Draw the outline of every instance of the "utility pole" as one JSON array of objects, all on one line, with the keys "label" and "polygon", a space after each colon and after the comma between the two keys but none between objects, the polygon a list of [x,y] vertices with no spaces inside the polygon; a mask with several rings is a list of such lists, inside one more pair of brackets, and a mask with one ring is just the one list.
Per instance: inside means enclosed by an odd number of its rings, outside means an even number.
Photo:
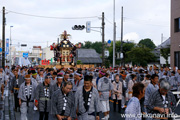
[{"label": "utility pole", "polygon": [[115,0],[114,1],[114,5],[113,9],[114,7],[113,12],[113,21],[114,25],[113,28],[114,26],[113,32],[114,30],[113,35],[113,67],[115,67],[115,43],[116,39],[115,41],[116,37],[116,32],[115,34],[116,29],[115,16]]},{"label": "utility pole", "polygon": [[121,63],[121,67],[123,64],[123,7],[122,7],[121,20],[121,46],[120,53]]},{"label": "utility pole", "polygon": [[11,68],[12,61],[11,52],[12,41],[11,34],[11,28],[14,26],[10,26],[10,70]]},{"label": "utility pole", "polygon": [[102,65],[103,67],[105,63],[104,58],[104,44],[105,46],[104,39],[105,36],[104,33],[105,24],[104,19],[104,12],[102,12]]},{"label": "utility pole", "polygon": [[5,7],[3,7],[2,20],[2,44],[3,42],[2,47],[2,66],[5,71]]},{"label": "utility pole", "polygon": [[163,42],[163,32],[161,35],[161,45]]}]

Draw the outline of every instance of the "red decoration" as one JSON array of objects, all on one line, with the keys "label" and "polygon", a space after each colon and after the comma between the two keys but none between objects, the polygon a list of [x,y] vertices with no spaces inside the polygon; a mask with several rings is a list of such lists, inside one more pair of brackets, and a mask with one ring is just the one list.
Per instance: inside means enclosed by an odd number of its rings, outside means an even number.
[{"label": "red decoration", "polygon": [[50,50],[53,50],[53,46],[51,44],[50,46]]},{"label": "red decoration", "polygon": [[43,65],[49,65],[49,60],[42,60],[41,63]]}]

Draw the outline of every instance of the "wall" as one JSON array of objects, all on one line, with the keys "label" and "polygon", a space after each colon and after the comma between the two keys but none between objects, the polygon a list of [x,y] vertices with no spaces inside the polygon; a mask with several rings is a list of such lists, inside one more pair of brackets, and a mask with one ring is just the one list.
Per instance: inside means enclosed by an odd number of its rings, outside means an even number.
[{"label": "wall", "polygon": [[175,64],[174,56],[174,52],[176,51],[180,51],[180,46],[179,48],[180,42],[180,32],[176,32],[175,34],[174,30],[175,32],[174,23],[174,19],[179,18],[180,16],[180,0],[171,0],[171,53],[170,51],[171,57],[171,67],[173,68]]}]

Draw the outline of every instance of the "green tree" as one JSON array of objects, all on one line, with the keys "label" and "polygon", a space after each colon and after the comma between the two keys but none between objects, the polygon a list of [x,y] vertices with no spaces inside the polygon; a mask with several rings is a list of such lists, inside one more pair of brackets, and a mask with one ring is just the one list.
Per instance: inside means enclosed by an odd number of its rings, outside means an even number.
[{"label": "green tree", "polygon": [[123,53],[124,59],[123,59],[125,63],[132,62],[128,60],[128,57],[127,52],[131,51],[133,47],[134,48],[135,47],[135,43],[129,42],[125,43],[123,43]]},{"label": "green tree", "polygon": [[[131,51],[131,50],[135,45],[135,43],[128,42],[124,42],[123,45],[123,54],[124,58],[123,59],[125,63],[130,62],[127,58],[127,52],[130,51]],[[108,50],[109,50],[109,55],[108,59],[112,64],[113,58],[113,43],[112,41],[111,45]],[[119,53],[121,49],[121,42],[119,41],[116,42],[116,47],[115,52],[116,50],[116,56],[118,51]],[[119,64],[120,62],[120,60],[116,60],[116,63]]]},{"label": "green tree", "polygon": [[77,65],[82,64],[81,60],[77,60]]},{"label": "green tree", "polygon": [[151,49],[154,49],[156,47],[152,40],[148,38],[140,40],[138,44],[140,45],[140,44],[145,46]]},{"label": "green tree", "polygon": [[153,53],[150,51],[152,50],[142,45],[139,45],[131,49],[131,51],[127,52],[128,57],[128,61],[132,61],[133,65],[135,64],[145,66],[147,66],[147,63],[154,61],[155,61],[155,57]]},{"label": "green tree", "polygon": [[102,52],[102,42],[97,42],[97,41],[93,43],[92,42],[91,48],[95,49],[97,53],[101,54]]},{"label": "green tree", "polygon": [[166,66],[168,66],[169,62],[168,64],[168,58],[170,55],[170,48],[162,48],[161,50],[160,48],[160,53],[163,58],[164,58],[166,62]]},{"label": "green tree", "polygon": [[85,44],[81,44],[81,48],[90,49],[90,48],[95,49],[97,53],[101,54],[102,52],[102,42],[99,42],[95,41],[97,42],[85,41]]},{"label": "green tree", "polygon": [[85,45],[83,47],[87,49],[90,49],[92,46],[92,42],[90,41],[85,41]]}]

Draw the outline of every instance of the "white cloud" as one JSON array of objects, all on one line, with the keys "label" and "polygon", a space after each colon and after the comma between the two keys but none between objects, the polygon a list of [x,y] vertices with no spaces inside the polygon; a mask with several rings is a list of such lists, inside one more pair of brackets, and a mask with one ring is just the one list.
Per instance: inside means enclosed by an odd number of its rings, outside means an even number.
[{"label": "white cloud", "polygon": [[135,43],[138,43],[140,38],[139,39],[139,35],[135,32],[131,32],[126,34],[125,34],[123,38],[123,40],[126,40],[124,41],[128,40],[129,41],[134,40]]}]

